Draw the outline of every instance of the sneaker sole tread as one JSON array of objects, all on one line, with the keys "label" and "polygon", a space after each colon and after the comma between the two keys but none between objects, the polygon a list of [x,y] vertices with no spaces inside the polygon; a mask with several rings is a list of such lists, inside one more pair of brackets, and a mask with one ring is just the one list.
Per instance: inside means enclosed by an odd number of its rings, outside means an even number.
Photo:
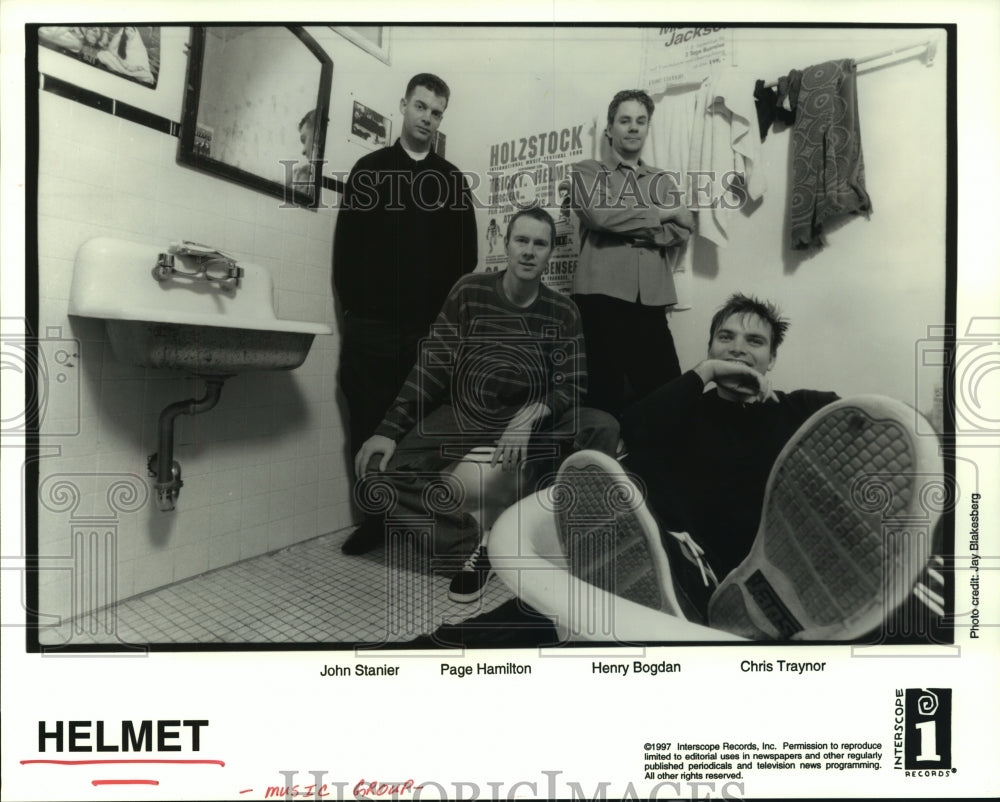
[{"label": "sneaker sole tread", "polygon": [[926,444],[920,443],[903,417],[913,411],[887,399],[838,403],[818,412],[783,449],[769,478],[760,528],[751,553],[722,583],[709,604],[710,625],[756,639],[847,639],[859,637],[877,626],[887,612],[903,602],[926,563],[929,545],[913,523],[912,511],[919,494],[920,471],[927,466]]}]

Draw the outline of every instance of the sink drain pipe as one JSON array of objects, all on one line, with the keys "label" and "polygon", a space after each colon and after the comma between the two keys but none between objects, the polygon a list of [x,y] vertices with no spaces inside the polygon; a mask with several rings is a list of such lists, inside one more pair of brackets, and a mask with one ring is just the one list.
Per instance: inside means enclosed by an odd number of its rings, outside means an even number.
[{"label": "sink drain pipe", "polygon": [[180,464],[173,459],[174,437],[174,421],[181,414],[193,415],[208,411],[215,407],[220,399],[222,386],[228,376],[201,376],[206,383],[205,395],[199,399],[190,399],[170,404],[163,409],[159,417],[158,434],[158,451],[148,457],[147,464],[149,475],[156,478],[155,486],[157,507],[161,511],[170,511],[174,509],[182,484]]}]

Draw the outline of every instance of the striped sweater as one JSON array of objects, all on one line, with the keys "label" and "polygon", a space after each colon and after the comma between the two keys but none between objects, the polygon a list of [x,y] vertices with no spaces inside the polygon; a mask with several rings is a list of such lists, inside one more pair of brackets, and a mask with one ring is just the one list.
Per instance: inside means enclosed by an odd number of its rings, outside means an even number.
[{"label": "striped sweater", "polygon": [[521,408],[535,401],[545,404],[551,412],[550,423],[578,404],[586,390],[586,369],[584,344],[578,310],[571,300],[541,284],[536,301],[524,308],[513,305],[500,287],[505,272],[495,273],[474,273],[462,277],[454,284],[427,338],[421,341],[418,359],[375,433],[399,441],[420,419],[441,404],[452,404],[463,433],[498,434]]}]

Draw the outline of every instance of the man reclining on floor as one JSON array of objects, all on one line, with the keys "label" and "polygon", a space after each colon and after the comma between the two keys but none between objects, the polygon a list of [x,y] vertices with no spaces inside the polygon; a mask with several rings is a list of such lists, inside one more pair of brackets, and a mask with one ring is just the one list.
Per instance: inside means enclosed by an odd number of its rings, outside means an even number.
[{"label": "man reclining on floor", "polygon": [[[943,597],[916,581],[926,563],[939,514],[921,507],[924,487],[944,479],[936,439],[917,437],[913,409],[887,398],[866,396],[840,401],[835,393],[804,390],[787,393],[772,391],[767,378],[788,326],[773,305],[737,293],[712,318],[707,360],[636,403],[623,417],[623,435],[629,455],[625,466],[635,477],[654,519],[633,509],[616,514],[614,549],[622,570],[594,560],[595,538],[607,538],[607,529],[572,526],[572,519],[602,516],[600,496],[611,486],[629,482],[617,464],[578,453],[564,464],[559,478],[576,486],[572,497],[593,499],[580,510],[559,514],[563,546],[574,574],[632,600],[750,638],[843,639],[865,635],[904,605],[912,590],[933,611],[943,616]],[[621,555],[638,547],[652,551],[648,560],[620,560]],[[913,515],[922,513],[925,520],[916,526]],[[665,549],[670,560],[653,553]]]}]

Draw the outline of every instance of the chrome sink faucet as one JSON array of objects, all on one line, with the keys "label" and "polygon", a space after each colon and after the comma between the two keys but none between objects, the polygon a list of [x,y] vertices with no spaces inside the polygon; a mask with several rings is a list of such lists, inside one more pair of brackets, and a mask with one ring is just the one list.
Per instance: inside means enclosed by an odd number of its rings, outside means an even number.
[{"label": "chrome sink faucet", "polygon": [[[173,278],[183,278],[191,280],[208,282],[224,290],[233,291],[240,286],[240,282],[244,275],[244,271],[231,256],[210,247],[187,241],[172,244],[167,252],[160,252],[152,272],[154,279],[161,282]],[[187,258],[193,261],[192,267],[188,266]]]}]

